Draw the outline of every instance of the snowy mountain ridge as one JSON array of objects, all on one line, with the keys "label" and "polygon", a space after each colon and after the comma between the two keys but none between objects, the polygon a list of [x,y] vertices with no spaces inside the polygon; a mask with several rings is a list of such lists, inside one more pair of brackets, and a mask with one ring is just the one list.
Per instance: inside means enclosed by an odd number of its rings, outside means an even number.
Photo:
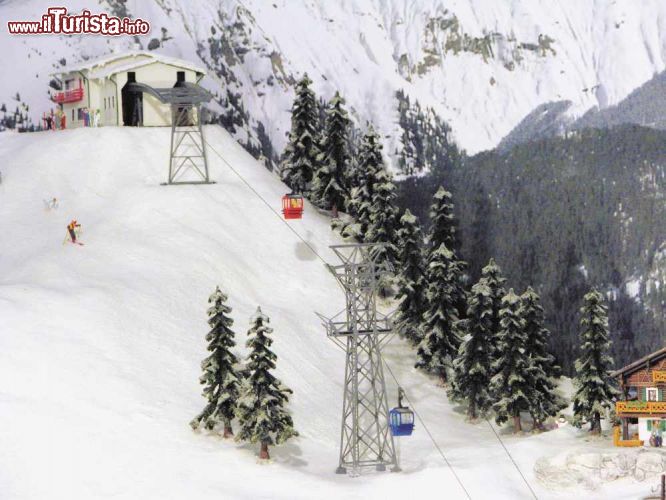
[{"label": "snowy mountain ridge", "polygon": [[[88,1],[76,0],[67,3],[70,11],[91,8],[147,19],[152,23],[152,32],[145,37],[110,40],[86,35],[70,37],[27,37],[9,36],[3,23],[0,36],[13,72],[0,83],[0,99],[12,111],[17,90],[35,119],[50,105],[46,93],[50,73],[64,63],[96,57],[109,51],[138,46],[207,64],[211,73],[207,86],[218,93],[219,110],[233,109],[242,125],[233,133],[240,141],[253,143],[265,155],[278,155],[285,145],[294,80],[306,71],[313,80],[315,93],[329,99],[338,88],[347,100],[352,115],[362,128],[369,119],[381,130],[389,157],[402,148],[395,94],[400,89],[424,106],[430,106],[451,126],[457,143],[471,153],[493,147],[528,114],[545,102],[568,100],[572,103],[568,113],[575,118],[594,106],[602,108],[618,103],[633,90],[666,68],[666,3],[653,0],[638,3],[625,0],[549,0],[491,2],[487,0],[372,0],[300,1],[222,0],[211,2],[105,0],[92,7]],[[32,19],[50,5],[46,0],[10,1],[0,4],[2,19]]]}]

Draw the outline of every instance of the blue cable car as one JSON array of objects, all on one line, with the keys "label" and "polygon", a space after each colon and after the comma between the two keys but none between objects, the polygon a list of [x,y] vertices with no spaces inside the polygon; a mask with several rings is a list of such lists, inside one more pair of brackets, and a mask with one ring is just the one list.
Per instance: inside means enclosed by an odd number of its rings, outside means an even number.
[{"label": "blue cable car", "polygon": [[404,436],[408,436],[412,434],[414,427],[414,412],[407,407],[403,406],[402,401],[404,394],[403,388],[398,388],[398,406],[389,411],[389,424],[392,435],[397,437]]}]

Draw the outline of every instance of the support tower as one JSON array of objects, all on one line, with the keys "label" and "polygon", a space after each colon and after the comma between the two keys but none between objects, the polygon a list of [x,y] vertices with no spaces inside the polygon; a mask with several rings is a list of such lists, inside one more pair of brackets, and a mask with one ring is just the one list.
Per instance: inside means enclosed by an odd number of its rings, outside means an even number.
[{"label": "support tower", "polygon": [[378,281],[381,274],[389,271],[385,266],[377,262],[375,257],[377,244],[350,244],[331,247],[342,262],[339,266],[328,266],[344,290],[346,298],[346,308],[331,319],[322,316],[328,337],[346,351],[346,356],[339,464],[336,472],[342,474],[348,471],[357,474],[361,468],[372,467],[382,472],[388,465],[393,471],[398,471],[397,460],[393,439],[388,423],[388,407],[381,351],[381,345],[393,331],[391,319],[377,311],[376,298],[379,286]]}]

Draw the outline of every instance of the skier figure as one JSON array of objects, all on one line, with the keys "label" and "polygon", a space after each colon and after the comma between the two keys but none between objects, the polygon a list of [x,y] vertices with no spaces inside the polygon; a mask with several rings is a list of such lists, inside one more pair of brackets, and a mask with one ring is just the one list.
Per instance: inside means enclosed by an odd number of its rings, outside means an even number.
[{"label": "skier figure", "polygon": [[74,218],[67,227],[71,240],[72,243],[77,243],[75,229],[81,226],[80,225]]}]

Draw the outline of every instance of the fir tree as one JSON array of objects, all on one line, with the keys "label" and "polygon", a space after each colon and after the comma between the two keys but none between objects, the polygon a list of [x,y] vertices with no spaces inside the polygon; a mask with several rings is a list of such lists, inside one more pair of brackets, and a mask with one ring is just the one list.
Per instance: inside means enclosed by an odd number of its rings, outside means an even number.
[{"label": "fir tree", "polygon": [[612,399],[618,394],[610,373],[613,361],[609,354],[611,343],[609,339],[607,309],[603,302],[603,297],[599,291],[594,289],[584,296],[584,305],[581,309],[581,356],[575,361],[576,376],[574,381],[576,388],[574,396],[574,415],[578,423],[584,417],[591,421],[590,432],[597,434],[601,432],[601,413],[610,407]]},{"label": "fir tree", "polygon": [[400,220],[401,227],[397,233],[397,239],[400,243],[399,254],[400,271],[397,279],[399,288],[397,299],[402,299],[398,308],[397,331],[414,345],[418,344],[422,338],[420,327],[426,303],[425,296],[426,283],[424,269],[421,228],[417,218],[407,209]]},{"label": "fir tree", "polygon": [[468,419],[476,419],[479,415],[484,416],[492,406],[492,398],[489,387],[492,375],[491,360],[488,351],[488,342],[491,335],[493,309],[492,290],[484,283],[477,283],[472,288],[469,298],[467,317],[463,324],[464,339],[459,349],[458,356],[454,362],[454,379],[450,393],[451,398],[466,402]]},{"label": "fir tree", "polygon": [[384,168],[384,161],[382,155],[382,146],[379,137],[371,126],[364,137],[360,147],[359,156],[359,161],[356,169],[356,173],[352,190],[352,196],[348,207],[349,213],[357,220],[359,240],[363,240],[370,224],[370,219],[374,187],[377,181],[377,173]]},{"label": "fir tree", "polygon": [[203,372],[199,382],[204,385],[203,396],[209,401],[202,412],[190,422],[191,427],[196,430],[202,423],[206,429],[213,430],[219,425],[223,425],[225,438],[233,435],[231,424],[235,414],[239,390],[239,379],[234,367],[238,360],[231,350],[235,345],[234,334],[231,328],[233,321],[229,316],[232,309],[226,303],[228,297],[217,287],[214,293],[210,296],[209,301],[212,305],[208,310],[210,330],[206,337],[208,344],[207,349],[211,354],[202,361],[201,366]]},{"label": "fir tree", "polygon": [[241,397],[239,401],[237,415],[239,419],[240,429],[236,440],[244,440],[261,443],[260,459],[269,459],[268,445],[278,445],[299,434],[294,430],[292,418],[285,406],[292,391],[281,384],[279,380],[273,376],[271,372],[275,367],[277,357],[270,349],[273,340],[268,336],[274,330],[268,326],[269,319],[258,307],[256,313],[251,320],[251,327],[248,332],[248,338],[246,345],[250,350],[247,366],[248,374],[243,386]]},{"label": "fir tree", "polygon": [[527,341],[524,322],[520,316],[520,299],[511,288],[502,300],[503,307],[500,312],[499,351],[501,355],[495,362],[493,368],[496,373],[491,380],[491,388],[495,401],[493,407],[496,414],[496,422],[500,424],[506,422],[510,416],[513,420],[515,433],[521,430],[520,412],[530,408],[531,382],[528,375],[528,371],[530,364],[526,349]]},{"label": "fir tree", "polygon": [[374,188],[377,181],[377,172],[384,168],[384,161],[382,157],[382,147],[379,137],[370,124],[368,131],[364,136],[359,148],[358,163],[352,172],[350,198],[347,204],[347,211],[354,219],[354,223],[340,223],[335,226],[340,229],[341,235],[345,237],[353,237],[361,242],[365,241],[372,211]]},{"label": "fir tree", "polygon": [[[398,222],[398,211],[395,205],[395,185],[390,174],[386,169],[383,168],[376,173],[376,181],[374,185],[369,225],[363,241],[374,243],[378,243],[382,245],[373,249],[376,262],[386,264],[390,269],[394,269],[398,259],[398,249],[395,242]],[[393,280],[392,273],[385,273],[380,279],[379,287],[381,295],[386,296],[391,287]]]},{"label": "fir tree", "polygon": [[347,113],[343,106],[345,101],[337,92],[329,104],[326,116],[326,125],[323,139],[320,146],[321,151],[317,159],[318,166],[313,183],[313,199],[319,203],[322,208],[331,209],[335,218],[339,209],[345,208],[349,195],[349,187],[348,179],[350,163],[348,136],[347,136],[350,123]]},{"label": "fir tree", "polygon": [[289,141],[285,149],[282,165],[281,176],[284,182],[291,188],[293,192],[307,195],[316,169],[318,152],[317,142],[318,124],[318,111],[314,93],[310,87],[312,82],[305,73],[303,77],[296,85],[296,96],[292,107],[291,128],[289,135]]},{"label": "fir tree", "polygon": [[557,392],[555,378],[560,377],[560,368],[556,365],[554,356],[548,352],[548,342],[551,334],[544,326],[544,313],[538,294],[529,286],[521,297],[520,315],[523,321],[526,335],[526,351],[530,360],[529,375],[533,389],[530,398],[530,412],[536,427],[543,428],[543,421],[550,416],[554,416],[568,405]]},{"label": "fir tree", "polygon": [[495,263],[494,259],[491,258],[486,266],[482,269],[481,276],[478,283],[486,285],[490,290],[490,298],[492,311],[488,349],[488,354],[491,359],[491,366],[494,366],[501,353],[499,346],[499,336],[501,328],[500,323],[500,311],[502,308],[502,300],[506,293],[503,285],[507,281],[502,275],[500,267]]},{"label": "fir tree", "polygon": [[454,208],[452,200],[452,195],[445,188],[440,186],[433,198],[433,202],[430,209],[431,226],[428,238],[429,242],[434,249],[443,243],[447,246],[447,248],[457,256],[460,246],[457,235],[457,225],[454,213]]},{"label": "fir tree", "polygon": [[459,317],[464,317],[466,307],[466,300],[463,285],[463,274],[467,264],[459,258],[458,252],[460,247],[457,235],[456,222],[454,214],[454,209],[451,194],[441,186],[435,194],[433,198],[433,202],[430,208],[430,214],[431,225],[427,240],[429,248],[431,252],[444,244],[451,253],[452,260],[456,262],[456,267],[460,270],[454,280],[454,287],[452,292]]},{"label": "fir tree", "polygon": [[451,366],[451,361],[456,357],[460,341],[457,312],[455,305],[455,287],[453,283],[459,273],[459,269],[451,251],[447,249],[445,244],[442,245],[432,253],[427,271],[427,304],[422,325],[424,336],[418,347],[416,368],[420,368],[438,375],[444,384],[447,380],[447,368]]}]

